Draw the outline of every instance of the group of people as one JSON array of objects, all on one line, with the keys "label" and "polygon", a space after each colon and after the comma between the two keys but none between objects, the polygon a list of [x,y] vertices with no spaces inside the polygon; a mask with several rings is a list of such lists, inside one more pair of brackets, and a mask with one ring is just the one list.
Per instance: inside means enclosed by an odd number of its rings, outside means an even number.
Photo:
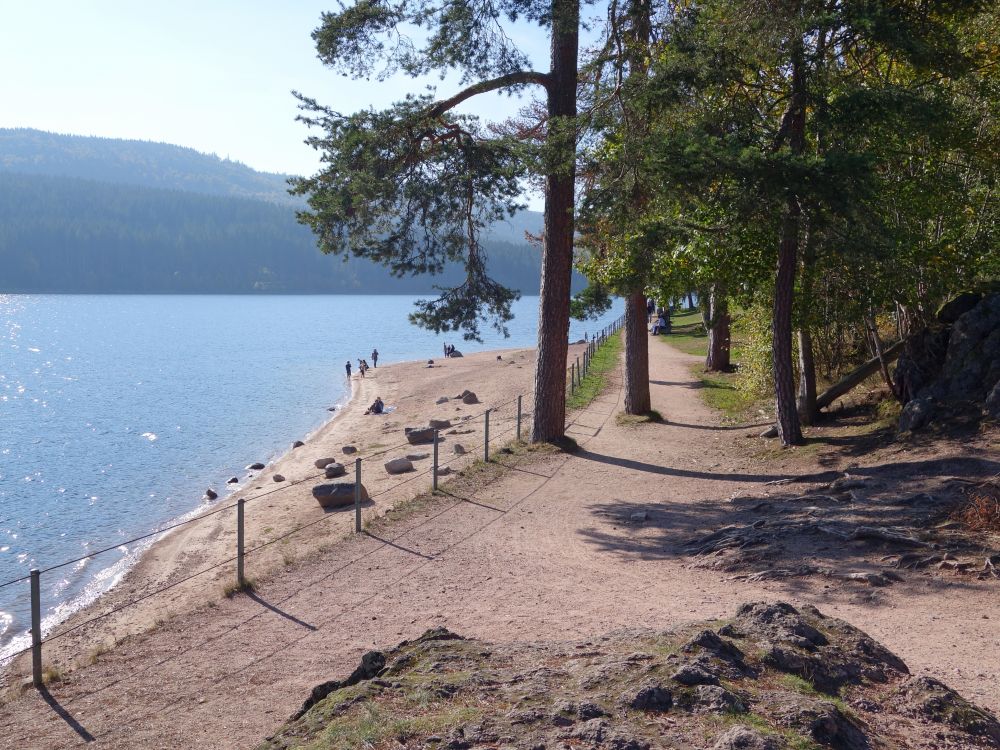
[{"label": "group of people", "polygon": [[[366,373],[370,368],[366,359],[359,358],[358,363],[358,370],[361,377],[365,377]],[[377,363],[379,354],[377,349],[373,349],[371,356],[373,364],[372,366],[377,368]],[[352,375],[352,365],[349,359],[345,365],[346,375],[349,380]]]},{"label": "group of people", "polygon": [[455,346],[444,343],[444,357],[446,358],[450,357],[455,351]]},{"label": "group of people", "polygon": [[[658,335],[661,333],[670,333],[671,327],[669,311],[661,306],[657,307],[653,298],[647,298],[647,322],[652,322],[651,331],[651,335]],[[656,317],[654,322],[654,312]]]}]

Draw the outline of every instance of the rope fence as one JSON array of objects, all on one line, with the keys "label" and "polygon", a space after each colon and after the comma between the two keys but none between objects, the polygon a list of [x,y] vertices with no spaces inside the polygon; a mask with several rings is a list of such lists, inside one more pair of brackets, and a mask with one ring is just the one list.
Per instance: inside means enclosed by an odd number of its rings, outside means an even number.
[{"label": "rope fence", "polygon": [[[111,616],[214,570],[236,562],[236,590],[246,590],[249,586],[245,573],[245,558],[339,515],[331,512],[248,549],[245,543],[245,505],[304,483],[327,477],[326,469],[192,517],[99,550],[40,569],[32,569],[29,574],[0,583],[0,589],[29,580],[31,601],[31,645],[3,658],[6,663],[30,651],[32,655],[32,683],[37,688],[43,687],[42,646],[100,620]],[[236,555],[146,593],[56,633],[43,637],[41,621],[41,575],[208,519],[236,508],[237,542]],[[354,459],[354,481],[338,483],[353,486],[354,533],[362,533],[362,506],[426,476],[431,476],[431,493],[437,493],[439,475],[442,469],[457,461],[471,462],[477,459],[474,451],[458,453],[446,461],[440,458],[440,429],[433,429],[433,460],[430,468],[407,476],[389,487],[369,495],[362,485],[363,463],[406,447],[414,447],[409,441]],[[481,461],[492,462],[490,445],[505,441],[512,432],[515,442],[521,442],[528,421],[534,414],[533,392],[527,392],[463,420],[462,426],[483,420]],[[571,398],[590,371],[595,354],[608,340],[622,329],[625,320],[623,315],[604,328],[588,341],[584,352],[567,367],[567,383]],[[349,507],[349,503],[339,503],[337,507]],[[525,397],[532,402],[526,410]],[[571,419],[566,424],[567,428],[575,422]]]}]

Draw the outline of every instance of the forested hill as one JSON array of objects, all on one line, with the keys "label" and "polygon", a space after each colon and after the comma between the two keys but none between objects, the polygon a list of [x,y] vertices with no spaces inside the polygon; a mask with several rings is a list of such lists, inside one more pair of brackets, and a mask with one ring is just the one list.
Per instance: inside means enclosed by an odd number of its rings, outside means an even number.
[{"label": "forested hill", "polygon": [[190,148],[155,142],[57,134],[38,130],[23,129],[0,129],[0,170],[25,174],[74,177],[114,183],[189,191],[215,195],[249,197],[287,204],[294,202],[287,192],[287,175],[259,172],[241,163],[202,153]]},{"label": "forested hill", "polygon": [[[170,144],[54,134],[30,129],[0,129],[0,292],[177,293],[425,293],[460,282],[461,270],[455,267],[436,277],[393,278],[384,268],[362,260],[325,256],[317,249],[314,236],[294,219],[295,199],[287,195],[286,175],[261,173],[239,163]],[[540,267],[539,250],[525,241],[524,232],[541,233],[541,215],[524,211],[511,221],[491,228],[485,239],[491,273],[502,283],[530,295],[538,292]]]},{"label": "forested hill", "polygon": [[[0,292],[141,293],[429,293],[435,285],[453,285],[461,280],[461,269],[454,268],[437,277],[392,278],[384,268],[363,260],[324,256],[316,247],[312,233],[296,221],[292,207],[256,200],[113,184],[70,178],[0,172]],[[540,265],[539,250],[523,241],[517,244],[493,239],[485,240],[491,273],[501,282],[530,295],[538,292]]]}]

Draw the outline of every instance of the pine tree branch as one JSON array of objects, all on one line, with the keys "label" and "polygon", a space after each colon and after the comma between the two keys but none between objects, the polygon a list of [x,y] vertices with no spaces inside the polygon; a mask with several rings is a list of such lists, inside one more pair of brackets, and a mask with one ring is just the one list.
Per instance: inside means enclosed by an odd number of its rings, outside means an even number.
[{"label": "pine tree branch", "polygon": [[468,87],[449,98],[435,103],[427,112],[428,116],[432,118],[439,117],[461,103],[477,95],[513,86],[525,84],[537,84],[547,88],[550,84],[550,75],[535,71],[519,71],[481,82]]}]

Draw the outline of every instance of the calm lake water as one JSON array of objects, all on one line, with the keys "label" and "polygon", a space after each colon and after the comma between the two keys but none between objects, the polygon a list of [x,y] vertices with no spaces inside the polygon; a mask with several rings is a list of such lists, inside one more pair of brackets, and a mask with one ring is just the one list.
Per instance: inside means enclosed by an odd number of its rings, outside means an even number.
[{"label": "calm lake water", "polygon": [[[381,364],[440,356],[445,340],[467,353],[494,348],[535,346],[538,297],[526,297],[517,302],[508,340],[490,330],[481,345],[417,329],[407,322],[415,296],[120,296],[0,295],[0,583],[141,535],[201,508],[203,490],[211,485],[224,495],[228,476],[245,476],[244,466],[255,461],[267,462],[288,450],[290,443],[320,426],[330,415],[327,408],[343,401],[347,393],[343,365],[379,348]],[[146,547],[137,543],[42,575],[43,620],[49,628],[117,582]],[[0,657],[28,645],[29,589],[26,582],[0,588]],[[619,314],[618,305],[603,321],[571,324],[571,341],[597,330]]]}]

